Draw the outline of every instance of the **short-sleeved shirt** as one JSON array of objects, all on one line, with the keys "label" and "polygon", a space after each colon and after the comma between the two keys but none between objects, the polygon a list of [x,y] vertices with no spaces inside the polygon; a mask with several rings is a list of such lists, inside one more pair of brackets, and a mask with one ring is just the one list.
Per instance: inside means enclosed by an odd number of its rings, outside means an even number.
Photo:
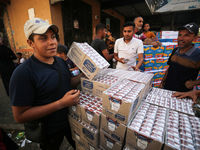
[{"label": "short-sleeved shirt", "polygon": [[[57,57],[52,65],[41,62],[33,56],[32,56],[16,68],[11,78],[10,85],[10,98],[12,106],[38,106],[45,105],[60,99],[71,89],[70,85],[71,75],[66,63],[62,58]],[[46,128],[45,128],[48,133],[52,133],[64,128],[67,124],[67,118],[68,108],[64,108],[53,113],[48,116]],[[57,62],[58,62],[60,67],[61,73],[61,85],[58,95],[56,94],[59,84],[59,74]]]},{"label": "short-sleeved shirt", "polygon": [[107,49],[106,45],[104,41],[99,39],[96,39],[92,41],[91,46],[104,58],[105,58],[102,52],[103,50]]},{"label": "short-sleeved shirt", "polygon": [[172,55],[168,61],[169,69],[168,67],[168,72],[164,86],[164,90],[165,89],[176,91],[184,92],[192,90],[187,88],[186,89],[185,82],[191,80],[196,80],[198,73],[200,69],[200,49],[193,46],[190,50],[185,53],[180,54],[180,52],[179,48],[175,51],[174,55]]},{"label": "short-sleeved shirt", "polygon": [[74,68],[74,63],[68,58],[66,61],[67,64],[69,69]]},{"label": "short-sleeved shirt", "polygon": [[150,31],[146,33],[144,31],[143,34],[148,38],[155,38],[157,36],[152,32]]},{"label": "short-sleeved shirt", "polygon": [[133,37],[134,37],[143,41],[147,38],[143,33],[142,31],[138,31],[134,33]]},{"label": "short-sleeved shirt", "polygon": [[130,66],[136,66],[136,59],[139,53],[144,53],[143,45],[142,41],[133,37],[131,41],[129,43],[125,43],[124,40],[124,38],[117,39],[115,43],[114,49],[114,53],[118,53],[118,57],[120,58],[129,59],[129,60],[126,64],[122,64],[122,63],[118,61],[117,64],[116,69],[132,70],[134,69]]},{"label": "short-sleeved shirt", "polygon": [[13,60],[17,59],[17,58],[12,50],[4,45],[0,45],[0,73],[1,73],[9,71],[14,72],[12,71],[16,68],[15,67]]}]

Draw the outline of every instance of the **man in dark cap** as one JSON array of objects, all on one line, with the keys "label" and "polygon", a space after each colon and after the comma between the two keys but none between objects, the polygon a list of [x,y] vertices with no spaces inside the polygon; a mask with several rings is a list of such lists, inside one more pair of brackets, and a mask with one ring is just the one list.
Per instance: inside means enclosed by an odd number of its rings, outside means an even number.
[{"label": "man in dark cap", "polygon": [[179,30],[177,41],[178,39],[178,47],[173,50],[172,54],[169,59],[168,62],[169,67],[165,74],[161,83],[159,87],[162,88],[175,91],[184,92],[192,90],[192,88],[187,88],[185,85],[186,82],[190,80],[196,80],[198,73],[200,69],[200,49],[195,47],[192,43],[194,41],[199,37],[197,35],[199,31],[199,26],[194,23],[190,23],[178,28],[178,32]]}]

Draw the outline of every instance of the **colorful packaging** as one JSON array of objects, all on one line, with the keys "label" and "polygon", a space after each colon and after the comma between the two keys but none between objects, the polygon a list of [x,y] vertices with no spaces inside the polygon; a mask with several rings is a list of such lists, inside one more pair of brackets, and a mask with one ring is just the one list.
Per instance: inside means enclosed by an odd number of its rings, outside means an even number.
[{"label": "colorful packaging", "polygon": [[165,57],[169,57],[170,56],[172,52],[175,47],[175,45],[169,45],[165,46],[163,57],[164,56]]},{"label": "colorful packaging", "polygon": [[155,58],[154,69],[155,70],[159,70],[163,69],[163,65],[164,59],[162,58],[157,58],[156,60]]},{"label": "colorful packaging", "polygon": [[152,47],[151,48],[154,52],[154,56],[152,57],[157,58],[163,57],[163,52],[165,48],[164,46],[161,46],[156,48]]},{"label": "colorful packaging", "polygon": [[164,57],[163,66],[163,70],[167,70],[169,67],[169,65],[167,63],[169,58],[167,56],[165,59]]},{"label": "colorful packaging", "polygon": [[178,42],[177,39],[172,39],[174,40],[171,42],[176,43]]},{"label": "colorful packaging", "polygon": [[153,82],[158,82],[162,81],[163,76],[164,78],[164,73],[162,72],[156,72],[154,75],[153,80],[154,78]]},{"label": "colorful packaging", "polygon": [[159,82],[154,82],[152,83],[152,87],[158,88],[161,82],[162,81],[157,81]]},{"label": "colorful packaging", "polygon": [[154,56],[154,49],[153,51],[151,47],[153,46],[147,45],[142,46],[144,47],[144,58],[146,59],[155,57]]},{"label": "colorful packaging", "polygon": [[153,70],[154,66],[154,62],[155,64],[154,59],[146,59],[143,61],[144,65],[144,71],[149,71]]}]

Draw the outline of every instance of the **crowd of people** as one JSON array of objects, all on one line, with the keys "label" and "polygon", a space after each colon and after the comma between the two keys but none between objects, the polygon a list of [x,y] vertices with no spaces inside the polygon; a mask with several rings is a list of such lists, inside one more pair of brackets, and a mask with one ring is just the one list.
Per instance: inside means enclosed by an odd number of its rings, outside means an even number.
[{"label": "crowd of people", "polygon": [[[58,27],[55,25],[51,25],[45,21],[39,18],[34,18],[26,22],[24,26],[24,32],[27,39],[27,43],[36,53],[26,60],[22,59],[22,55],[20,53],[14,54],[12,50],[3,45],[1,37],[0,40],[0,73],[6,89],[7,94],[9,95],[15,120],[19,123],[25,123],[25,127],[29,123],[40,120],[43,125],[44,134],[40,147],[44,150],[55,150],[59,148],[65,135],[69,142],[75,149],[75,144],[71,137],[71,133],[67,116],[69,106],[75,106],[79,101],[79,97],[80,91],[75,89],[80,82],[80,77],[85,76],[71,60],[67,57],[68,47],[64,45],[58,44],[57,36],[58,34]],[[97,24],[95,29],[91,46],[103,57],[109,62],[111,67],[113,67],[113,60],[117,61],[116,69],[120,69],[132,71],[140,71],[140,68],[143,62],[144,54],[143,45],[152,45],[156,48],[162,44],[158,41],[157,41],[153,32],[149,31],[150,27],[150,23],[145,23],[143,28],[143,17],[137,17],[132,21],[125,22],[123,26],[123,37],[118,39],[112,38],[112,32],[102,23]],[[200,90],[194,91],[192,86],[200,84],[196,80],[200,67],[200,49],[191,44],[197,37],[199,27],[194,22],[178,28],[178,48],[175,48],[168,61],[169,67],[161,83],[160,88],[177,91],[173,96],[177,96],[180,98],[188,96],[192,97],[195,102],[197,97],[200,92]],[[16,66],[12,61],[18,58]],[[10,90],[7,89],[10,81]],[[136,63],[136,58],[138,58],[138,63]]]}]

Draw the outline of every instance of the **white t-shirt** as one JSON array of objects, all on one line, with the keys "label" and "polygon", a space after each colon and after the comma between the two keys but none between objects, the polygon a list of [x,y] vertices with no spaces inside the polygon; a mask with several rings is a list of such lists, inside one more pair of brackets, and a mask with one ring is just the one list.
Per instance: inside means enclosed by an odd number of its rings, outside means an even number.
[{"label": "white t-shirt", "polygon": [[124,38],[117,39],[115,43],[114,49],[114,53],[118,53],[118,57],[120,58],[129,59],[129,60],[126,64],[122,64],[122,63],[118,61],[117,64],[116,69],[131,70],[133,70],[134,69],[130,66],[136,66],[136,59],[138,54],[140,53],[144,53],[143,45],[142,41],[133,37],[131,41],[129,43],[125,43],[124,40]]},{"label": "white t-shirt", "polygon": [[23,63],[25,60],[25,58],[21,58],[20,61],[20,63]]}]

